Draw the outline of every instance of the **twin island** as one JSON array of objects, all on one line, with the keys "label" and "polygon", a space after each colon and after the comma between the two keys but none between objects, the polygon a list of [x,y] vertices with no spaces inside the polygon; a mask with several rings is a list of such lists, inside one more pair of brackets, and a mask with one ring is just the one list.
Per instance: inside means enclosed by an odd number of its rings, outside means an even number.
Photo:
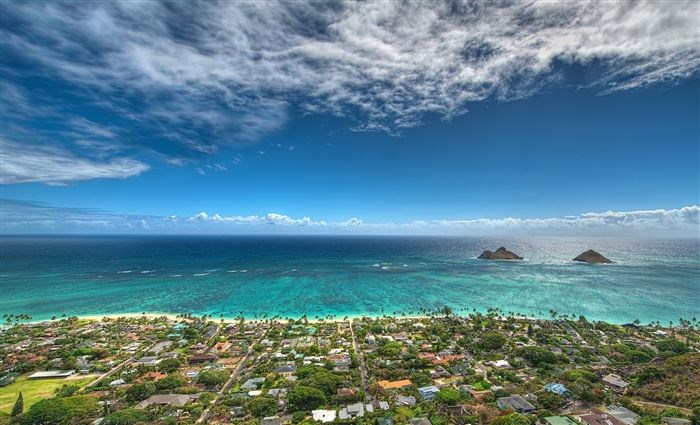
[{"label": "twin island", "polygon": [[[486,250],[476,258],[482,259],[495,260],[521,260],[524,258],[508,250],[504,247],[500,247],[495,251]],[[605,264],[612,263],[612,261],[592,249],[584,252],[573,259],[573,261],[582,262],[593,264]]]}]

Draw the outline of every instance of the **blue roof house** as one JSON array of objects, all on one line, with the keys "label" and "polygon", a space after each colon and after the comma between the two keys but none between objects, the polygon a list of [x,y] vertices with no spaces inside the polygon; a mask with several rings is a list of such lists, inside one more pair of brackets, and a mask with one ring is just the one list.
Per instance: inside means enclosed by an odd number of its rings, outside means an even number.
[{"label": "blue roof house", "polygon": [[439,389],[435,386],[428,386],[424,387],[418,388],[418,391],[421,396],[424,400],[429,401],[434,400],[437,396]]},{"label": "blue roof house", "polygon": [[549,383],[544,386],[546,390],[559,395],[563,396],[568,395],[566,394],[570,392],[569,391],[563,384],[559,383]]}]

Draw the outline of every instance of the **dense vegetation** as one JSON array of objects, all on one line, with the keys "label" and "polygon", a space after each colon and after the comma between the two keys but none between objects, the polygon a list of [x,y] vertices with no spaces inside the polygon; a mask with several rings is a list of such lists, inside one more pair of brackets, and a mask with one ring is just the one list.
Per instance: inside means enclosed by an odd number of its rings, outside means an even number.
[{"label": "dense vegetation", "polygon": [[660,402],[689,408],[693,408],[700,400],[700,353],[687,353],[682,355],[671,357],[665,360],[661,366],[650,365],[640,369],[635,376],[636,380],[635,386],[629,390],[629,394]]}]

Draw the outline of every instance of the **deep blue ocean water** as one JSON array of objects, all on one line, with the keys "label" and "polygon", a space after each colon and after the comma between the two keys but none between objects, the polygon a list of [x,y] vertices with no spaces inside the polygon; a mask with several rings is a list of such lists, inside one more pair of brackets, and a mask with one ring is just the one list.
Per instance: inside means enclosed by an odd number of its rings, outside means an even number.
[{"label": "deep blue ocean water", "polygon": [[[247,317],[334,317],[389,314],[420,314],[423,309],[435,309],[447,304],[456,312],[486,311],[489,307],[532,316],[549,317],[549,310],[619,323],[641,320],[677,323],[678,318],[700,317],[700,247],[697,240],[656,241],[623,239],[539,238],[511,240],[423,237],[263,237],[259,236],[185,237],[1,237],[0,242],[0,311],[4,314],[28,314],[39,320],[62,315],[93,315],[143,312],[208,314],[230,318],[242,314]],[[526,258],[520,262],[492,261],[475,259],[484,249],[494,250],[502,245]],[[576,263],[570,260],[591,247],[617,262],[612,265],[589,265]]]}]

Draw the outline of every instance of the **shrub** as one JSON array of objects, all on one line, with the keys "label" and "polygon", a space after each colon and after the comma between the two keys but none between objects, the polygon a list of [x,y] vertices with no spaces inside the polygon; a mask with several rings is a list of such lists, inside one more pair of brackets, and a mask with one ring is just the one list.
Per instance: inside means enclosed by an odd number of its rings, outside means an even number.
[{"label": "shrub", "polygon": [[135,424],[141,422],[145,422],[149,420],[149,415],[146,411],[138,409],[130,408],[112,413],[105,418],[103,425],[130,425]]},{"label": "shrub", "polygon": [[274,415],[278,410],[278,406],[276,400],[270,397],[257,397],[250,400],[247,405],[248,410],[253,416],[258,417],[262,417]]},{"label": "shrub", "polygon": [[437,397],[441,402],[447,405],[454,405],[458,403],[461,399],[461,395],[459,391],[453,388],[443,388],[438,392]]},{"label": "shrub", "polygon": [[21,419],[21,424],[27,425],[60,424],[79,423],[98,414],[100,409],[97,399],[88,395],[81,395],[62,398],[54,398],[42,400],[34,404]]},{"label": "shrub", "polygon": [[141,383],[135,384],[127,389],[125,395],[126,399],[131,402],[140,401],[145,399],[156,393],[156,388],[154,384],[150,382]]},{"label": "shrub", "polygon": [[482,337],[480,343],[479,341],[479,346],[484,349],[489,350],[496,350],[502,348],[505,343],[505,337],[497,333],[487,333]]},{"label": "shrub", "polygon": [[314,409],[326,403],[327,400],[323,392],[315,388],[301,385],[300,385],[293,388],[289,393],[289,398],[288,396],[289,403],[293,410],[301,410],[306,411]]}]

